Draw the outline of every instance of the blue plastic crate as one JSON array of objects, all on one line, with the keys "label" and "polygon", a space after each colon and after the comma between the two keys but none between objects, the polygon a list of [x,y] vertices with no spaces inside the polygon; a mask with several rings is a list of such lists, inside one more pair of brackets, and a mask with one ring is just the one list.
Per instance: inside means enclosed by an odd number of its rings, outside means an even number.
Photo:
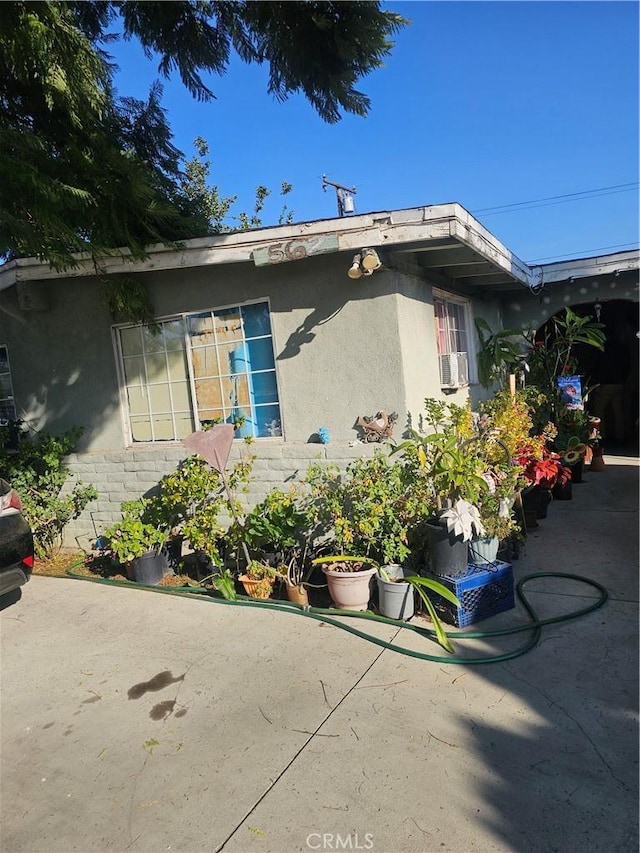
[{"label": "blue plastic crate", "polygon": [[431,590],[425,590],[442,621],[457,627],[463,627],[509,609],[515,607],[513,573],[511,564],[500,561],[496,561],[486,566],[469,565],[467,574],[457,577],[426,575],[431,578],[439,581],[456,595],[460,603],[459,608]]}]

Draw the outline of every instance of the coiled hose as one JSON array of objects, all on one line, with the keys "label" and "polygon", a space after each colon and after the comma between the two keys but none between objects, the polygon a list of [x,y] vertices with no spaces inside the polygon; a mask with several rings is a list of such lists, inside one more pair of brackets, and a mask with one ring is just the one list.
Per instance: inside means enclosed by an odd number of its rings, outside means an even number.
[{"label": "coiled hose", "polygon": [[[509,652],[483,657],[459,657],[455,655],[433,655],[407,648],[379,638],[332,618],[336,615],[389,625],[408,630],[435,641],[435,630],[405,622],[392,619],[367,611],[349,611],[326,608],[317,608],[274,599],[260,600],[239,595],[234,601],[211,595],[213,590],[203,587],[190,587],[184,588],[149,586],[134,582],[89,577],[75,573],[72,566],[66,571],[68,577],[92,582],[127,587],[231,606],[252,607],[300,615],[329,624],[390,651],[421,660],[442,663],[464,665],[476,665],[502,662],[520,657],[535,647],[539,640],[544,626],[559,623],[581,617],[602,607],[608,599],[608,591],[596,581],[575,574],[555,572],[542,572],[529,574],[518,581],[515,590],[531,621],[519,626],[487,631],[446,632],[447,637],[453,640],[483,639],[504,636],[524,632],[531,632],[531,637],[519,648]],[[537,578],[557,578],[573,580],[586,584],[598,591],[599,597],[592,603],[580,609],[558,616],[540,619],[523,591],[524,585]]]}]

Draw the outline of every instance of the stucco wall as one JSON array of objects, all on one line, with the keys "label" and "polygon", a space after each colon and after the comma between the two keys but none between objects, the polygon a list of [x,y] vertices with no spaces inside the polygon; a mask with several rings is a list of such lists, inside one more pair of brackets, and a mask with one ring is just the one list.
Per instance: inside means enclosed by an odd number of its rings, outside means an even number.
[{"label": "stucco wall", "polygon": [[547,285],[540,294],[531,294],[524,290],[505,295],[504,304],[505,328],[530,329],[538,329],[552,316],[565,307],[598,302],[603,303],[612,300],[628,300],[638,303],[638,279],[637,272],[623,273],[617,277],[613,276],[588,277],[569,282],[559,282]]},{"label": "stucco wall", "polygon": [[[253,446],[258,457],[248,501],[256,502],[272,487],[304,473],[311,459],[335,460],[343,468],[354,455],[371,452],[371,447],[349,445],[360,435],[354,427],[358,415],[370,415],[381,409],[398,412],[397,438],[409,423],[417,427],[425,396],[443,397],[439,384],[431,287],[427,282],[394,269],[384,269],[355,281],[346,276],[351,257],[335,255],[263,268],[242,264],[144,273],[158,318],[269,298],[284,435],[283,439],[261,439]],[[34,427],[55,433],[80,425],[85,432],[69,466],[76,476],[96,486],[100,496],[68,530],[67,544],[73,545],[75,537],[93,537],[119,517],[120,503],[146,492],[187,455],[181,444],[163,443],[126,448],[110,317],[98,283],[90,277],[29,284],[31,304],[40,304],[44,310],[22,310],[15,287],[0,293],[0,342],[8,344],[18,414]],[[485,315],[491,325],[500,321],[495,302],[474,302],[474,312]],[[308,442],[321,426],[328,428],[332,442],[326,446]],[[466,400],[470,389],[462,389],[446,398],[461,404]],[[478,385],[470,391],[478,397]]]}]

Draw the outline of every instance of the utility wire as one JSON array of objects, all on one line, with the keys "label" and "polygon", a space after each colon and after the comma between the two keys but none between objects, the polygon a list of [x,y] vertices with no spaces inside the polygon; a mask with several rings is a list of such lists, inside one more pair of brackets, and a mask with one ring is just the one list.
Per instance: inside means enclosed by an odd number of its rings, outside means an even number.
[{"label": "utility wire", "polygon": [[572,193],[514,203],[478,209],[471,211],[474,215],[479,214],[491,215],[503,212],[529,209],[591,198],[631,191],[639,186],[639,182],[630,182],[623,184],[610,186]]},{"label": "utility wire", "polygon": [[[582,255],[586,256],[598,252],[616,248],[631,247],[635,248],[639,245],[637,241],[632,243],[627,243],[615,244],[603,247],[599,247],[594,249],[582,250],[571,253],[573,256]],[[567,253],[563,253],[562,255],[552,256],[548,256],[536,258],[527,262],[529,264],[533,264],[541,261],[557,259],[558,258],[570,260],[572,258],[567,258]]]}]

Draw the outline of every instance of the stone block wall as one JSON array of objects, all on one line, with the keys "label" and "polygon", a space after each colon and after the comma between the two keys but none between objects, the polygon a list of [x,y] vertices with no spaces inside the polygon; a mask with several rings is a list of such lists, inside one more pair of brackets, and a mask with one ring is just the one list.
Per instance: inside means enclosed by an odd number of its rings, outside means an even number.
[{"label": "stone block wall", "polygon": [[[67,464],[72,475],[65,486],[66,491],[79,481],[93,484],[98,493],[98,499],[91,502],[78,519],[71,522],[65,529],[64,547],[72,549],[89,549],[97,537],[112,524],[120,519],[120,506],[122,502],[135,499],[155,489],[162,477],[172,472],[182,460],[191,454],[179,444],[164,447],[139,449],[133,448],[121,451],[76,453],[68,457]],[[240,496],[249,508],[260,502],[272,489],[303,480],[310,464],[317,463],[333,464],[343,469],[354,459],[372,456],[376,448],[385,447],[377,443],[348,445],[302,443],[301,444],[264,442],[256,442],[247,448],[242,442],[234,443],[229,462],[231,466],[243,453],[254,455],[253,472],[246,495]]]}]

